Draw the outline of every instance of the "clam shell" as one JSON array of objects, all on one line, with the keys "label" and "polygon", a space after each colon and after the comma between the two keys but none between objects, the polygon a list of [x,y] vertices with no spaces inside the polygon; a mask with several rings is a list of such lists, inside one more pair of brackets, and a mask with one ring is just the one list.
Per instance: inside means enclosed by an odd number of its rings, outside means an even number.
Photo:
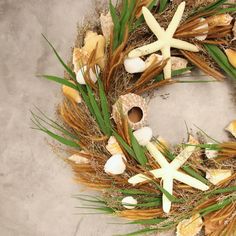
[{"label": "clam shell", "polygon": [[108,174],[115,175],[119,175],[124,173],[126,169],[126,165],[125,163],[126,159],[124,155],[120,154],[116,154],[114,155],[108,159],[104,166],[104,171]]},{"label": "clam shell", "polygon": [[232,175],[232,171],[228,169],[229,170],[223,169],[225,170],[221,169],[208,169],[206,173],[206,177],[212,184],[216,185],[222,181],[228,178]]},{"label": "clam shell", "polygon": [[108,43],[109,39],[110,41],[111,32],[114,26],[114,24],[111,16],[110,11],[106,14],[103,14],[103,12],[100,16],[100,21],[103,35]]},{"label": "clam shell", "polygon": [[153,133],[151,128],[149,127],[143,127],[135,131],[133,132],[135,133],[133,133],[138,142],[141,146],[146,146],[151,140]]},{"label": "clam shell", "polygon": [[124,66],[126,71],[131,74],[138,73],[140,73],[144,71],[146,67],[145,63],[141,58],[137,57],[135,58],[126,58],[124,61]]},{"label": "clam shell", "polygon": [[236,120],[233,121],[227,126],[225,130],[229,132],[236,138]]},{"label": "clam shell", "polygon": [[131,196],[128,196],[122,199],[122,206],[123,204],[124,208],[129,209],[133,209],[137,206],[133,206],[131,205],[136,205],[138,203],[136,199]]},{"label": "clam shell", "polygon": [[[63,84],[62,89],[64,95],[77,103],[81,103],[82,100],[79,92],[76,90],[68,86],[64,85]],[[74,84],[76,84],[72,81],[69,81]]]},{"label": "clam shell", "polygon": [[121,114],[122,114],[128,118],[128,122],[131,128],[135,130],[140,129],[138,128],[144,127],[147,122],[147,107],[148,107],[145,99],[138,95],[132,93],[128,93],[128,94],[120,96],[116,103],[113,105],[112,116],[114,120],[117,124],[121,122]]},{"label": "clam shell", "polygon": [[218,15],[212,16],[208,18],[207,17],[207,21],[209,25],[210,26],[225,26],[230,25],[233,19],[233,17],[229,14],[222,14]]},{"label": "clam shell", "polygon": [[179,236],[195,236],[201,231],[203,224],[202,218],[201,218],[200,214],[195,214],[189,219],[184,220],[179,223],[177,227],[177,230],[176,235]]},{"label": "clam shell", "polygon": [[110,153],[112,155],[119,154],[123,154],[123,152],[119,144],[114,136],[111,136],[108,141],[108,145],[107,143],[106,148]]}]

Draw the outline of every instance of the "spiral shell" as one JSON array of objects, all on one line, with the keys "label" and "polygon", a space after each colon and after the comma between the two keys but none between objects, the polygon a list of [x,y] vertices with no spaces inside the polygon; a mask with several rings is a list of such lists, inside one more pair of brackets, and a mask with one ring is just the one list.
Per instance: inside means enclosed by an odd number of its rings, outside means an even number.
[{"label": "spiral shell", "polygon": [[128,122],[131,128],[135,130],[136,130],[144,126],[147,122],[147,107],[148,107],[146,102],[145,99],[138,95],[132,93],[128,93],[128,94],[120,96],[116,103],[113,105],[113,109],[112,114],[113,118],[116,123],[120,123],[121,121],[121,114],[122,114],[128,118]]},{"label": "spiral shell", "polygon": [[189,219],[184,220],[179,223],[177,227],[177,230],[176,235],[179,236],[195,236],[201,231],[203,224],[202,218],[201,218],[200,214],[195,214]]},{"label": "spiral shell", "polygon": [[218,15],[212,16],[208,18],[207,17],[207,21],[210,26],[225,26],[230,25],[233,19],[230,14],[222,14]]},{"label": "spiral shell", "polygon": [[123,152],[119,144],[114,136],[111,136],[108,141],[108,144],[106,145],[106,149],[109,151],[111,155],[120,154],[124,153]]}]

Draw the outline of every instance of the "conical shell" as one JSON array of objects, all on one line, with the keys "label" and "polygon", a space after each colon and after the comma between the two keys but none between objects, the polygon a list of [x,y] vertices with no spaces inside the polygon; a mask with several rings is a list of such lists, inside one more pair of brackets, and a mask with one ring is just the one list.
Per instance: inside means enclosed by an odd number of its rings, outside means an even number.
[{"label": "conical shell", "polygon": [[111,155],[120,154],[124,153],[123,152],[119,144],[114,136],[111,136],[108,141],[108,144],[106,145],[106,149],[109,151]]},{"label": "conical shell", "polygon": [[114,25],[110,12],[110,10],[106,15],[102,13],[100,17],[100,21],[103,35],[108,43],[109,39],[110,41],[111,32],[114,26]]},{"label": "conical shell", "polygon": [[207,21],[209,25],[210,26],[225,26],[230,25],[233,19],[230,14],[221,14],[219,15],[215,15],[208,18],[207,17]]},{"label": "conical shell", "polygon": [[176,235],[179,236],[195,236],[201,231],[203,224],[202,218],[201,218],[200,214],[196,214],[189,219],[187,219],[182,221],[178,224],[177,229]]},{"label": "conical shell", "polygon": [[227,126],[225,130],[227,130],[229,132],[236,138],[236,120],[233,121]]},{"label": "conical shell", "polygon": [[[77,103],[81,103],[81,99],[82,100],[80,95],[78,91],[68,86],[64,85],[63,84],[62,89],[64,95]],[[72,82],[71,80],[70,82],[74,84],[73,80]]]},{"label": "conical shell", "polygon": [[225,52],[231,65],[236,68],[236,51],[231,49],[226,49]]},{"label": "conical shell", "polygon": [[216,185],[222,181],[228,178],[232,175],[232,171],[230,170],[212,169],[208,169],[206,173],[206,177],[212,184]]},{"label": "conical shell", "polygon": [[112,114],[113,118],[116,123],[120,123],[121,121],[121,114],[122,114],[128,118],[128,121],[131,128],[135,130],[140,128],[144,126],[147,122],[147,107],[148,107],[146,102],[145,99],[138,95],[131,93],[128,94],[120,96],[116,103],[113,105],[113,109]]}]

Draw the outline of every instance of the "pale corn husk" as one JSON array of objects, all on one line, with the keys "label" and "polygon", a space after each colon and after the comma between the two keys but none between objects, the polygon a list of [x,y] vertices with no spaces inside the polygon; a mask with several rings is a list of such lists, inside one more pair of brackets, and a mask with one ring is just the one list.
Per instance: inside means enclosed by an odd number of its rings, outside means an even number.
[{"label": "pale corn husk", "polygon": [[225,52],[231,65],[236,68],[236,51],[231,49],[226,49]]},{"label": "pale corn husk", "polygon": [[202,218],[201,218],[200,214],[196,214],[189,219],[184,220],[178,224],[177,229],[176,235],[179,236],[195,236],[201,231],[203,224]]},{"label": "pale corn husk", "polygon": [[[64,86],[63,84],[62,89],[64,96],[65,96],[74,101],[77,103],[81,103],[82,100],[80,95],[78,91],[72,88],[65,85]],[[74,82],[72,81],[70,82],[74,84]]]},{"label": "pale corn husk", "polygon": [[236,120],[233,121],[227,126],[225,130],[229,132],[236,138]]},{"label": "pale corn husk", "polygon": [[225,26],[230,25],[233,19],[231,15],[226,13],[227,14],[223,14],[212,16],[208,18],[207,17],[207,21],[209,25],[210,26]]},{"label": "pale corn husk", "polygon": [[212,184],[216,185],[222,181],[228,178],[232,175],[232,171],[230,170],[213,169],[208,169],[206,173],[206,177]]},{"label": "pale corn husk", "polygon": [[111,136],[108,141],[108,145],[107,143],[106,148],[108,150],[111,155],[120,154],[118,153],[122,154],[123,152],[118,142],[117,141],[114,136]]},{"label": "pale corn husk", "polygon": [[110,12],[110,10],[107,14],[103,14],[103,12],[100,16],[100,22],[103,35],[105,38],[107,42],[109,42],[111,33],[114,26]]},{"label": "pale corn husk", "polygon": [[[144,98],[142,98],[142,97],[132,93],[131,93],[124,95],[120,96],[116,103],[113,106],[112,116],[114,120],[116,123],[120,123],[121,121],[121,114],[124,114],[122,115],[127,116],[129,124],[131,127],[131,128],[135,130],[145,126],[145,125],[147,122],[147,104]],[[141,110],[142,112],[142,117],[141,115],[140,119],[141,120],[137,119],[137,122],[131,121],[134,119],[131,119],[131,115],[129,115],[129,111],[133,110],[131,109],[133,108],[137,108]]]}]

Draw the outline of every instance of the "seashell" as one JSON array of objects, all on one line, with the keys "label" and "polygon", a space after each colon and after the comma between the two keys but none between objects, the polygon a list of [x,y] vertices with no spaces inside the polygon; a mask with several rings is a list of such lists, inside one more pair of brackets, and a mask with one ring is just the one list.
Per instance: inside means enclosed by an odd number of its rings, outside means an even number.
[{"label": "seashell", "polygon": [[202,218],[201,218],[200,214],[195,214],[189,219],[184,220],[179,223],[177,227],[177,230],[176,235],[179,236],[195,236],[201,231],[203,224]]},{"label": "seashell", "polygon": [[88,52],[89,55],[92,55],[91,54],[96,48],[97,47],[96,53],[96,57],[95,59],[97,64],[103,69],[105,65],[105,51],[106,41],[104,36],[103,35],[99,35],[95,32],[91,31],[87,31],[84,41],[84,48],[83,46],[82,50]]},{"label": "seashell", "polygon": [[[205,154],[208,159],[213,159],[217,157],[218,155],[218,151],[216,150],[212,150],[208,148],[205,149]],[[212,143],[206,143],[209,144],[214,144]]]},{"label": "seashell", "polygon": [[[79,92],[76,90],[68,86],[64,85],[63,84],[62,89],[64,95],[77,103],[81,103],[81,99],[82,100]],[[76,84],[72,81],[69,81],[74,84]]]},{"label": "seashell", "polygon": [[207,17],[207,21],[209,25],[210,26],[225,26],[230,25],[233,19],[230,14],[221,14],[219,15],[212,16],[208,18]]},{"label": "seashell", "polygon": [[[84,76],[87,70],[87,66],[83,66],[77,73],[76,75],[76,79],[79,84],[85,85],[86,83]],[[99,75],[101,71],[100,72],[100,67],[96,65],[95,66],[95,74],[92,68],[90,68],[89,72],[89,76],[92,82],[93,81],[95,84],[97,80],[97,78]]]},{"label": "seashell", "polygon": [[104,171],[108,174],[114,175],[118,175],[123,174],[126,169],[126,167],[125,163],[126,159],[124,155],[120,154],[116,154],[112,156],[107,160],[107,161],[104,167]]},{"label": "seashell", "polygon": [[[89,160],[88,159],[84,157],[79,155],[80,154],[75,154],[71,156],[67,159],[75,163],[76,164],[88,164],[89,162]],[[82,150],[81,153],[84,153]]]},{"label": "seashell", "polygon": [[128,196],[122,199],[122,205],[127,209],[133,209],[137,206],[132,206],[135,205],[138,203],[136,199],[131,196]]},{"label": "seashell", "polygon": [[199,26],[200,27],[195,28],[195,30],[203,30],[204,28],[204,32],[205,31],[203,35],[196,36],[195,38],[201,41],[205,40],[206,39],[208,35],[209,27],[208,23],[206,19],[202,17],[200,20],[200,22],[204,22],[205,20],[205,23],[204,24]]},{"label": "seashell", "polygon": [[108,145],[107,143],[106,148],[110,153],[111,154],[113,155],[118,154],[123,154],[123,152],[119,144],[114,136],[111,136],[108,141]]},{"label": "seashell", "polygon": [[73,59],[74,72],[77,74],[80,69],[83,65],[87,64],[89,56],[88,52],[86,52],[86,51],[79,48],[74,48],[73,53],[73,57],[72,61]]},{"label": "seashell", "polygon": [[229,170],[221,169],[208,169],[206,173],[206,177],[212,184],[216,185],[222,181],[228,178],[232,175],[232,171],[228,169]]},{"label": "seashell", "polygon": [[102,13],[100,16],[100,19],[101,27],[103,35],[108,43],[109,39],[110,40],[111,31],[112,31],[114,25],[110,12],[110,10],[106,15]]},{"label": "seashell", "polygon": [[227,126],[225,130],[229,132],[236,138],[236,120],[233,121]]},{"label": "seashell", "polygon": [[144,71],[146,67],[145,64],[145,63],[141,58],[137,57],[135,58],[126,58],[124,61],[124,66],[126,71],[131,74],[138,73],[140,73]]},{"label": "seashell", "polygon": [[225,52],[231,65],[236,68],[236,51],[231,49],[226,49]]},{"label": "seashell", "polygon": [[152,137],[153,133],[151,128],[149,127],[143,127],[133,132],[134,135],[138,142],[141,146],[146,146],[150,141]]},{"label": "seashell", "polygon": [[128,93],[128,94],[120,96],[116,103],[113,105],[113,109],[112,114],[113,118],[116,123],[120,123],[121,121],[121,113],[122,115],[127,116],[128,122],[129,124],[132,129],[136,130],[146,125],[147,119],[147,107],[148,107],[146,102],[145,99],[138,95],[132,93]]},{"label": "seashell", "polygon": [[[177,70],[182,69],[187,67],[188,61],[186,59],[179,57],[171,57],[172,70]],[[157,54],[151,54],[153,55],[149,56],[145,62],[146,66],[145,65],[145,69],[147,69],[152,65],[154,64],[152,63],[159,63],[162,59],[163,61],[163,57],[161,55]]]},{"label": "seashell", "polygon": [[163,56],[158,54],[152,54],[146,59],[145,64],[145,69],[147,69],[152,65],[155,63],[158,63],[163,60]]},{"label": "seashell", "polygon": [[236,20],[235,22],[232,30],[233,32],[233,37],[234,35],[233,41],[236,40]]}]

